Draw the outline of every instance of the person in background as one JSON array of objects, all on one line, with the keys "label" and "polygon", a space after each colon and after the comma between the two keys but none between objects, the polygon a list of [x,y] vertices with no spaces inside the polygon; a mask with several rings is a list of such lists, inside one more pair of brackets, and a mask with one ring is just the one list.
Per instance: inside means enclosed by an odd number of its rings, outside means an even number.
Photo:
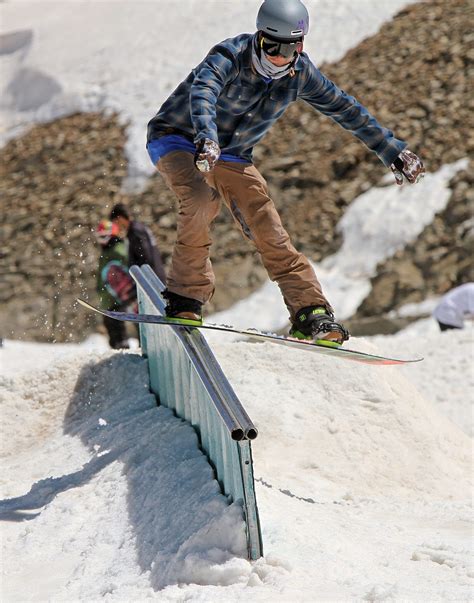
[{"label": "person in background", "polygon": [[166,276],[162,259],[156,244],[155,238],[149,228],[140,222],[131,219],[129,210],[123,203],[117,203],[112,209],[110,213],[110,220],[119,227],[121,235],[127,238],[128,242],[128,266],[149,264],[154,271],[163,283],[166,284]]},{"label": "person in background", "polygon": [[464,326],[464,320],[466,316],[474,317],[474,283],[470,282],[454,288],[444,295],[434,310],[433,314],[439,325],[441,331],[452,329],[462,329]]},{"label": "person in background", "polygon": [[[147,149],[151,160],[179,201],[176,242],[173,250],[166,292],[166,316],[196,323],[202,323],[202,306],[213,296],[215,280],[209,253],[211,243],[210,228],[220,209],[221,199],[225,202],[242,233],[257,249],[270,278],[278,283],[288,310],[292,324],[290,336],[340,344],[349,338],[347,330],[338,322],[308,259],[293,246],[268,191],[267,183],[254,165],[252,159],[253,149],[292,102],[301,99],[360,139],[393,173],[397,184],[418,182],[425,171],[421,160],[407,148],[407,143],[394,137],[391,131],[381,126],[365,107],[327,78],[312,62],[303,49],[305,37],[309,29],[309,13],[300,0],[265,0],[258,11],[255,33],[244,33],[217,43],[168,98],[148,124]],[[287,140],[288,148],[294,146],[294,140]],[[394,103],[402,102],[394,92]]]},{"label": "person in background", "polygon": [[[99,309],[113,311],[136,311],[136,301],[137,297],[135,284],[128,272],[128,262],[127,247],[125,243],[120,237],[120,233],[118,225],[109,220],[101,220],[97,227],[95,234],[100,247],[97,278],[97,290],[99,298]],[[108,334],[110,347],[114,349],[129,349],[125,323],[103,316],[103,322]]]}]

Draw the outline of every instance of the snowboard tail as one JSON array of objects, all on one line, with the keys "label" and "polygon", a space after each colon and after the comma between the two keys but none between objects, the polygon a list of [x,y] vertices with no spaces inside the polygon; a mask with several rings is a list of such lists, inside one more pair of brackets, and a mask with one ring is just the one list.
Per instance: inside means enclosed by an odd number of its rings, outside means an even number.
[{"label": "snowboard tail", "polygon": [[76,300],[87,309],[116,320],[141,323],[171,326],[177,326],[189,330],[196,328],[205,330],[227,332],[244,336],[254,341],[264,341],[292,347],[362,363],[376,365],[397,365],[418,362],[423,358],[411,359],[395,359],[335,346],[330,343],[318,343],[260,331],[256,329],[241,329],[226,325],[207,323],[184,323],[178,319],[175,320],[158,315],[141,314],[101,310],[81,299]]}]

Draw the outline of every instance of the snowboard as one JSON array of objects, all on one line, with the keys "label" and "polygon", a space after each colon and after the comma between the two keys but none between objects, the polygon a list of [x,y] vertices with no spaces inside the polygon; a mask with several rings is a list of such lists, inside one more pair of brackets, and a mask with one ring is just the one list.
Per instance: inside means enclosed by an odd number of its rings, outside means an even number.
[{"label": "snowboard", "polygon": [[319,343],[261,331],[252,328],[246,329],[236,328],[231,326],[211,323],[204,323],[200,325],[189,325],[177,320],[169,319],[159,315],[140,314],[134,313],[111,311],[103,311],[81,299],[76,300],[87,309],[116,320],[140,323],[154,324],[162,326],[173,326],[188,330],[194,329],[227,332],[237,334],[255,341],[264,341],[336,357],[342,359],[373,365],[399,365],[421,361],[424,358],[408,359],[395,359],[344,348],[332,342]]}]

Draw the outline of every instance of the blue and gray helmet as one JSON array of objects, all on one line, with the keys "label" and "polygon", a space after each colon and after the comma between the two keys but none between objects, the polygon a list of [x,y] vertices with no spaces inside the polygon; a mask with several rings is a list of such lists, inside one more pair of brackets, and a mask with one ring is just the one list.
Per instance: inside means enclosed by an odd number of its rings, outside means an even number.
[{"label": "blue and gray helmet", "polygon": [[274,38],[285,40],[300,39],[308,33],[309,29],[309,15],[307,9],[300,0],[265,0],[259,10],[257,17],[256,25],[258,30],[263,32]]}]

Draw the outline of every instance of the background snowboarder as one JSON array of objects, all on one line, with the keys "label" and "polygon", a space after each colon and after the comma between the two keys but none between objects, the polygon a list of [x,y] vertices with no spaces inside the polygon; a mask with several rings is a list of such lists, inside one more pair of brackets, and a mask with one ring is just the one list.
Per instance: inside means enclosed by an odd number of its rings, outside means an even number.
[{"label": "background snowboarder", "polygon": [[[119,235],[119,226],[108,220],[101,220],[95,232],[101,251],[99,258],[97,277],[97,290],[99,298],[99,306],[102,310],[123,311],[134,308],[136,312],[136,290],[134,282],[128,272],[128,258],[126,245]],[[104,325],[108,333],[110,346],[114,349],[129,348],[126,332],[126,324],[104,316]]]},{"label": "background snowboarder", "polygon": [[128,242],[128,258],[129,266],[136,265],[140,266],[146,264],[150,265],[162,282],[166,284],[166,277],[162,259],[154,237],[152,233],[148,227],[142,223],[132,219],[128,208],[123,203],[117,203],[112,209],[110,215],[111,221],[118,225],[122,236],[127,238]]}]

